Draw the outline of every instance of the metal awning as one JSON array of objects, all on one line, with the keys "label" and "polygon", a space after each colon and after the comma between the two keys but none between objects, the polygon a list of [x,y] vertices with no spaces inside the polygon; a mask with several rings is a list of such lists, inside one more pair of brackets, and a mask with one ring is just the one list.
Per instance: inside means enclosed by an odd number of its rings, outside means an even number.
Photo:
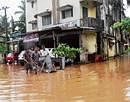
[{"label": "metal awning", "polygon": [[41,13],[34,15],[37,16],[46,16],[51,14],[51,11],[44,11],[46,12],[41,12]]},{"label": "metal awning", "polygon": [[31,42],[38,42],[39,40],[39,38],[34,38],[30,39],[26,39],[23,41],[24,43]]},{"label": "metal awning", "polygon": [[66,10],[72,9],[73,7],[74,6],[68,4],[59,8],[61,11]]},{"label": "metal awning", "polygon": [[37,0],[27,0],[27,2],[35,2]]},{"label": "metal awning", "polygon": [[37,20],[33,20],[31,21],[27,22],[30,24],[37,24]]},{"label": "metal awning", "polygon": [[38,42],[39,40],[38,34],[32,34],[30,35],[26,35],[23,39],[24,44],[25,43],[30,42]]}]

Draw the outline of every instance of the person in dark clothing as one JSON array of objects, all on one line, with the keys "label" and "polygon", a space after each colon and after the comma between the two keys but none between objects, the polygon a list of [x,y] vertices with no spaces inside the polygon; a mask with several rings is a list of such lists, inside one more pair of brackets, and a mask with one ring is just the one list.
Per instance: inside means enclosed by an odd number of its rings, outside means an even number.
[{"label": "person in dark clothing", "polygon": [[39,61],[40,55],[38,48],[39,47],[35,47],[34,51],[32,55],[32,60],[39,65]]},{"label": "person in dark clothing", "polygon": [[24,56],[23,56],[26,63],[25,65],[26,71],[27,74],[28,72],[33,70],[32,65],[32,54],[29,49],[27,51],[26,49]]},{"label": "person in dark clothing", "polygon": [[13,54],[14,56],[14,60],[16,65],[18,62],[18,52],[16,51],[15,50]]}]

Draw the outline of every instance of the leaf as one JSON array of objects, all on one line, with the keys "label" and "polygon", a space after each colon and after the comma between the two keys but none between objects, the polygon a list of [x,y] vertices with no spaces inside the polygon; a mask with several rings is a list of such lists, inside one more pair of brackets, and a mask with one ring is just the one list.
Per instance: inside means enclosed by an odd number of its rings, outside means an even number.
[{"label": "leaf", "polygon": [[114,23],[112,27],[115,29],[120,29],[125,32],[130,33],[130,18],[127,18],[123,19],[120,23],[119,21],[115,23]]},{"label": "leaf", "polygon": [[25,14],[26,10],[25,7],[26,9],[25,5],[26,7],[25,2],[25,0],[22,0],[21,3],[21,5],[17,7],[21,10],[15,12],[15,14],[21,14],[19,18],[19,22],[18,20],[16,24],[16,21],[14,26],[19,28],[18,31],[22,32],[20,33],[25,33],[26,31],[26,14],[25,16],[26,12]]},{"label": "leaf", "polygon": [[70,48],[70,46],[66,44],[59,44],[57,48],[53,49],[53,55],[60,57],[65,57],[67,59],[75,59],[77,54],[80,53],[80,49],[78,48]]}]

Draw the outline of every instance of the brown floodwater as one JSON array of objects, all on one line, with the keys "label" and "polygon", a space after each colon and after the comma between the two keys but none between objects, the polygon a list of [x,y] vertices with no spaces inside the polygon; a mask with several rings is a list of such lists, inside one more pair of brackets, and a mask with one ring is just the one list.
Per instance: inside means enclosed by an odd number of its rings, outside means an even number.
[{"label": "brown floodwater", "polygon": [[57,71],[59,72],[48,74],[44,73],[35,75],[30,73],[28,76],[21,66],[16,66],[12,65],[8,66],[4,65],[0,65],[0,102],[130,102],[130,58],[126,57],[120,59],[120,58],[101,63],[95,64],[90,64],[78,66],[67,67],[64,71],[60,70]]}]

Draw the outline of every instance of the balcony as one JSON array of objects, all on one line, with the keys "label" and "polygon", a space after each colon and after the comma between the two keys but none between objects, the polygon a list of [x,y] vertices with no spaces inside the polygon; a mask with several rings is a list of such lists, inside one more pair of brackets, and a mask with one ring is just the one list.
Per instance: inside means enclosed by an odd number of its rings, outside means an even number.
[{"label": "balcony", "polygon": [[86,5],[87,3],[87,6],[98,6],[102,4],[103,2],[103,0],[80,0],[80,2],[82,5]]},{"label": "balcony", "polygon": [[104,21],[100,19],[90,17],[86,17],[86,18],[74,20],[62,23],[54,25],[50,25],[46,26],[43,27],[43,30],[52,28],[57,27],[59,27],[64,30],[66,29],[77,28],[77,27],[80,28],[84,28],[94,30],[97,32],[103,31],[104,29]]},{"label": "balcony", "polygon": [[86,18],[80,20],[80,27],[84,27],[93,28],[97,31],[103,31],[104,29],[104,21],[100,19],[90,17],[86,17]]},{"label": "balcony", "polygon": [[59,25],[57,26],[59,26],[63,29],[65,29],[77,27],[85,28],[89,29],[93,29],[97,31],[103,31],[104,29],[104,21],[100,19],[90,17],[86,17],[86,18],[75,20],[68,22],[63,23]]}]

